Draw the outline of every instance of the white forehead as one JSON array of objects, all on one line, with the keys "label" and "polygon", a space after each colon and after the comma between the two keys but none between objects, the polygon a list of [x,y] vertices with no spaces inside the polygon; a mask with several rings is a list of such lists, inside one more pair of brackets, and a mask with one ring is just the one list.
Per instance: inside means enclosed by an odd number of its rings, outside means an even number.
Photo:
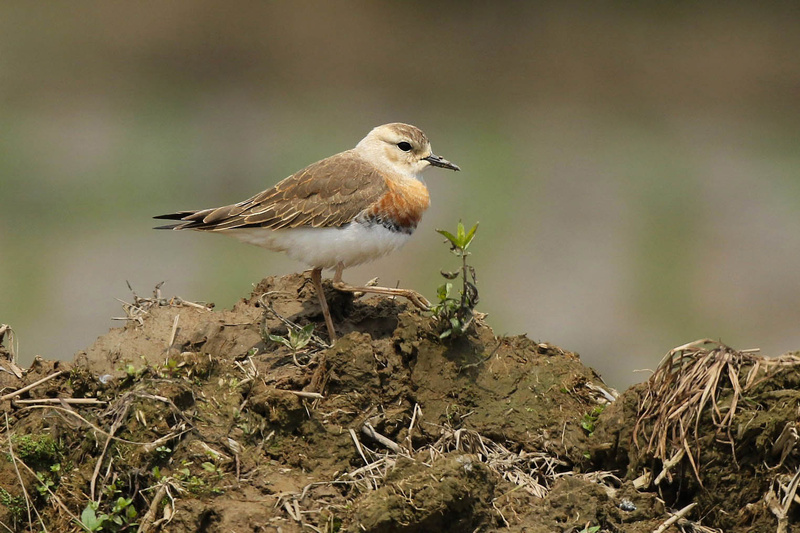
[{"label": "white forehead", "polygon": [[406,141],[417,147],[424,147],[430,145],[426,136],[418,127],[402,123],[391,123],[375,127],[361,142],[374,140],[392,143],[397,143],[402,141]]}]

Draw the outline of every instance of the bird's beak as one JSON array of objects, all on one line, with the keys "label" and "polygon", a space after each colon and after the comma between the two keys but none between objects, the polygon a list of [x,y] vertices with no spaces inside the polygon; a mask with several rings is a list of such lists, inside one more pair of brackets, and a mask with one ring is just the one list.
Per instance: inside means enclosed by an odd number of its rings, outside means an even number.
[{"label": "bird's beak", "polygon": [[455,171],[461,171],[460,167],[453,163],[435,154],[431,154],[423,159],[429,162],[433,166],[444,168],[451,169]]}]

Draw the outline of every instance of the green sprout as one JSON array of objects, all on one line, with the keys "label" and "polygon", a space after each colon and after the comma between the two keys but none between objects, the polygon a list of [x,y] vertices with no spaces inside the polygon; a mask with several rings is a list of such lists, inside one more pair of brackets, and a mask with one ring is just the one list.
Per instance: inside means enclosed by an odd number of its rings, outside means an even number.
[{"label": "green sprout", "polygon": [[[458,270],[452,272],[441,271],[442,276],[449,281],[439,287],[437,291],[438,301],[432,308],[434,315],[440,320],[441,328],[440,338],[456,337],[464,334],[472,323],[474,316],[474,309],[479,300],[475,269],[467,263],[467,258],[470,254],[467,250],[472,242],[479,224],[477,222],[468,232],[460,220],[455,234],[445,230],[437,229],[436,231],[445,237],[450,245],[452,253],[461,258],[462,264]],[[459,297],[450,296],[454,285],[449,282],[456,279],[461,276],[462,286]]]},{"label": "green sprout", "polygon": [[282,344],[295,353],[305,348],[309,343],[312,337],[314,326],[314,324],[309,324],[301,328],[291,328],[286,336],[279,336],[270,334],[268,337],[272,341]]},{"label": "green sprout", "polygon": [[584,415],[580,423],[581,427],[586,431],[588,435],[592,435],[595,429],[595,424],[599,417],[605,409],[605,405],[601,405],[595,407],[592,411]]},{"label": "green sprout", "polygon": [[281,336],[269,334],[268,337],[271,341],[282,344],[291,350],[294,361],[297,366],[302,366],[297,359],[297,355],[303,352],[306,347],[311,341],[313,337],[314,324],[309,324],[302,327],[290,327],[286,336]]},{"label": "green sprout", "polygon": [[23,496],[14,496],[3,488],[0,486],[0,504],[6,507],[10,517],[12,518],[14,522],[22,522],[26,509],[26,503]]},{"label": "green sprout", "polygon": [[81,514],[80,523],[88,532],[105,531],[118,531],[122,529],[126,529],[135,522],[138,513],[132,504],[133,500],[130,498],[119,497],[115,503],[110,514],[102,513],[98,514],[99,502],[89,502]]}]

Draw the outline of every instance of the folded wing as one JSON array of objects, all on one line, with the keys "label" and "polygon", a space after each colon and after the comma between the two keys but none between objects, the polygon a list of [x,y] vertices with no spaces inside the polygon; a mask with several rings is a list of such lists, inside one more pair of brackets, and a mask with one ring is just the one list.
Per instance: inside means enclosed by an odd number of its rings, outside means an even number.
[{"label": "folded wing", "polygon": [[158,216],[153,218],[181,221],[176,224],[162,226],[156,229],[193,229],[211,231],[220,231],[233,228],[262,227],[272,229],[292,228],[305,226],[316,227],[337,227],[349,223],[360,213],[381,199],[389,191],[384,178],[375,168],[349,150],[315,163],[285,179],[273,187],[246,200],[232,205],[196,211],[184,211]]}]

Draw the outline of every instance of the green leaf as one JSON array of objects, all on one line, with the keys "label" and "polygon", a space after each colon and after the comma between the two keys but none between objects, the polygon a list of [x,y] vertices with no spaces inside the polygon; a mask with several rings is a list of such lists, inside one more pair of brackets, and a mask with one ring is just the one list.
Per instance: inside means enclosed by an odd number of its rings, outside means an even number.
[{"label": "green leaf", "polygon": [[472,241],[478,227],[479,223],[476,223],[470,230],[467,234],[465,238],[465,242],[463,248],[465,250],[466,250]]},{"label": "green leaf", "polygon": [[288,348],[292,348],[290,341],[284,337],[279,336],[270,334],[268,337],[271,341],[282,344]]},{"label": "green leaf", "polygon": [[464,243],[465,239],[465,229],[463,223],[459,220],[457,227],[457,239],[459,248],[463,248]]},{"label": "green leaf", "polygon": [[126,510],[126,517],[128,521],[128,522],[132,522],[137,516],[137,512],[134,506],[128,506]]},{"label": "green leaf", "polygon": [[455,246],[457,245],[457,238],[451,233],[445,230],[437,229],[436,230],[437,232],[444,236]]},{"label": "green leaf", "polygon": [[131,505],[132,499],[125,498],[123,497],[119,497],[113,508],[112,513],[118,513],[127,507]]},{"label": "green leaf", "polygon": [[299,350],[305,347],[310,342],[313,332],[314,328],[314,324],[308,324],[300,329],[296,334],[293,339],[293,344],[292,349]]},{"label": "green leaf", "polygon": [[439,287],[437,291],[437,295],[440,301],[444,301],[448,298],[450,293],[452,289],[452,283],[445,283]]},{"label": "green leaf", "polygon": [[97,503],[93,502],[90,502],[81,514],[81,523],[90,532],[100,531],[102,529],[102,525],[105,520],[104,515],[99,518],[97,517],[96,512]]},{"label": "green leaf", "polygon": [[217,469],[215,465],[213,463],[209,462],[202,462],[201,467],[207,471],[214,473]]}]

